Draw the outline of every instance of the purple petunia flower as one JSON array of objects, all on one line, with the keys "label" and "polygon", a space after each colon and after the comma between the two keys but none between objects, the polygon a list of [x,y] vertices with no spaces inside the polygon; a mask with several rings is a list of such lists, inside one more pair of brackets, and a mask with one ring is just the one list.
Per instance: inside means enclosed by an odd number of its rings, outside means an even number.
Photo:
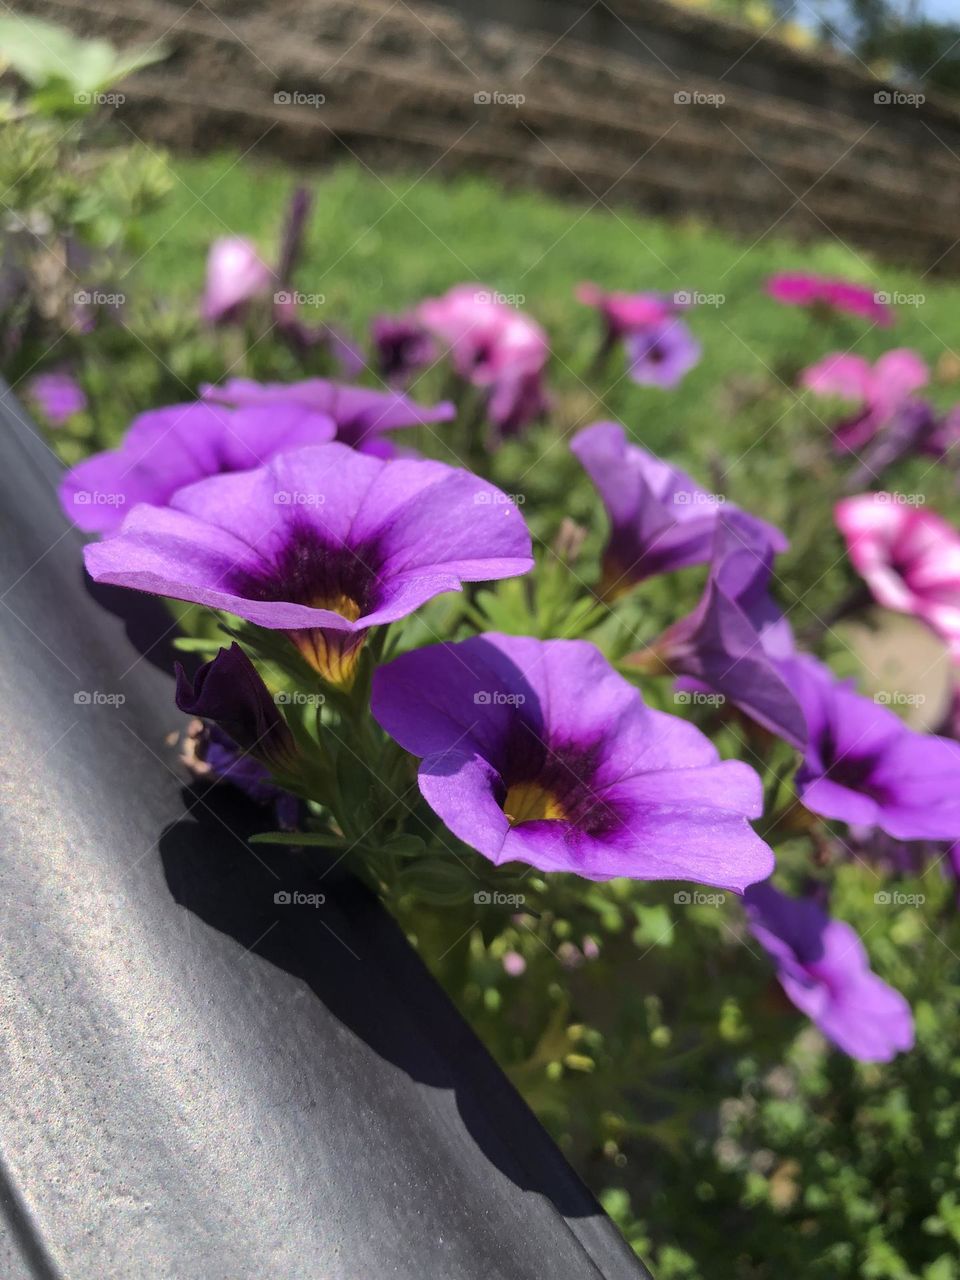
[{"label": "purple petunia flower", "polygon": [[423,797],[454,834],[496,864],[519,861],[546,871],[572,872],[596,881],[617,877],[693,880],[738,891],[769,874],[774,857],[747,822],[761,814],[761,788],[756,774],[742,762],[721,762],[711,742],[690,723],[646,707],[637,691],[587,642],[487,634],[454,644],[436,645],[406,653],[375,673],[371,707],[376,719],[405,749],[422,758],[418,777]]},{"label": "purple petunia flower", "polygon": [[767,591],[775,551],[759,522],[741,512],[732,511],[721,514],[716,530],[712,565],[703,596],[693,612],[670,626],[648,651],[635,656],[636,666],[649,665],[651,658],[672,673],[692,678],[696,684],[716,691],[753,719],[794,746],[803,749],[807,736],[804,714],[775,660],[791,655],[793,643],[789,625]]},{"label": "purple petunia flower", "polygon": [[683,378],[700,360],[702,347],[682,320],[673,317],[627,335],[628,373],[632,380],[642,385],[671,389],[677,386]]},{"label": "purple petunia flower", "polygon": [[792,1003],[812,1020],[826,1038],[851,1057],[861,1061],[885,1062],[914,1045],[912,1011],[903,996],[872,973],[863,943],[849,924],[831,918],[811,899],[793,899],[766,883],[754,885],[745,892],[745,902],[751,931],[776,964],[778,980]]},{"label": "purple petunia flower", "polygon": [[264,468],[208,478],[175,493],[168,508],[137,505],[114,536],[84,549],[88,571],[94,579],[225,610],[261,627],[286,631],[311,665],[333,684],[352,684],[362,642],[369,627],[398,620],[441,592],[460,590],[464,581],[485,581],[523,574],[532,567],[530,535],[516,507],[491,485],[471,474],[433,461],[381,461],[334,442],[282,454]]},{"label": "purple petunia flower", "polygon": [[[616,423],[600,422],[583,429],[573,439],[570,446],[598,490],[610,517],[611,533],[603,558],[603,578],[599,593],[612,599],[648,577],[708,561],[712,555],[714,534],[721,509],[736,509],[702,489],[686,473],[655,457],[638,445],[628,442],[624,428]],[[757,521],[775,552],[786,549],[786,539],[773,526]]]},{"label": "purple petunia flower", "polygon": [[31,380],[27,389],[28,394],[52,427],[61,427],[73,416],[84,411],[87,407],[87,398],[81,386],[71,374],[61,370],[38,375]]},{"label": "purple petunia flower", "polygon": [[258,759],[276,773],[288,772],[295,764],[296,748],[292,734],[257,670],[238,644],[234,643],[227,649],[221,649],[213,659],[202,666],[191,681],[180,663],[175,664],[176,684],[176,705],[185,713],[215,723],[241,751]]},{"label": "purple petunia flower", "polygon": [[308,444],[325,443],[333,438],[337,427],[331,416],[292,403],[233,409],[214,404],[199,402],[168,406],[136,417],[119,449],[93,455],[70,470],[60,486],[60,502],[68,518],[86,532],[115,532],[132,506],[141,502],[164,507],[179,489],[209,476],[251,469],[265,464],[279,453]]},{"label": "purple petunia flower", "polygon": [[274,274],[260,257],[252,242],[242,237],[222,237],[213,242],[208,255],[205,288],[201,304],[201,313],[204,320],[211,324],[226,323],[237,317],[250,301],[270,292]]},{"label": "purple petunia flower", "polygon": [[405,428],[448,421],[455,417],[456,408],[449,400],[427,407],[397,392],[371,390],[318,378],[314,378],[290,384],[262,383],[237,377],[219,386],[205,385],[200,390],[204,399],[228,404],[234,407],[292,405],[331,417],[335,421],[337,439],[361,451],[383,457],[393,456],[395,449],[385,433]]},{"label": "purple petunia flower", "polygon": [[809,656],[802,655],[780,662],[780,668],[804,711],[808,732],[806,754],[795,781],[803,805],[822,816],[862,827],[876,826],[897,839],[951,839],[960,836],[960,743],[945,738],[917,733],[886,707],[856,693],[849,682],[837,681],[826,667]]},{"label": "purple petunia flower", "polygon": [[403,385],[416,373],[430,365],[437,358],[437,348],[434,340],[415,315],[390,316],[381,314],[373,319],[370,329],[375,351],[378,372],[390,385]]}]

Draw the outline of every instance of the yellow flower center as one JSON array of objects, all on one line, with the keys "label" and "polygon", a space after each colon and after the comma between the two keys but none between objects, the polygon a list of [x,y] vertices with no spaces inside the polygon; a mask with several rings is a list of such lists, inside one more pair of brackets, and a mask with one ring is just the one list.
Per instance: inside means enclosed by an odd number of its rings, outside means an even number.
[{"label": "yellow flower center", "polygon": [[554,795],[535,782],[526,782],[513,785],[508,790],[503,809],[512,827],[527,822],[548,820],[553,821],[564,821],[566,816],[562,807]]},{"label": "yellow flower center", "polygon": [[361,606],[351,597],[341,593],[340,594],[324,596],[313,599],[310,603],[310,607],[329,610],[338,614],[351,622],[356,621],[361,615]]},{"label": "yellow flower center", "polygon": [[[314,628],[290,633],[304,657],[323,679],[333,685],[346,690],[352,687],[366,631],[342,631],[331,628]],[[361,615],[361,607],[353,598],[341,593],[335,596],[318,597],[310,602],[312,607],[330,610],[354,623]]]}]

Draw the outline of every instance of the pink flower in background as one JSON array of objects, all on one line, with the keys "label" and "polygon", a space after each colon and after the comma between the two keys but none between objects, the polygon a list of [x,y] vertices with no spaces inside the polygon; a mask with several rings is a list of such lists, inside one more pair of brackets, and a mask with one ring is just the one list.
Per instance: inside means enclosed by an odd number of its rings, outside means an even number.
[{"label": "pink flower in background", "polygon": [[881,430],[890,424],[910,403],[914,393],[929,383],[930,371],[924,359],[911,349],[901,348],[884,353],[873,365],[864,357],[834,352],[800,374],[800,385],[819,395],[835,397],[853,402],[857,406],[853,415],[837,424],[834,430],[836,447],[842,451],[854,451],[869,442]]},{"label": "pink flower in background", "polygon": [[427,332],[445,347],[456,372],[474,386],[488,389],[488,409],[493,422],[507,435],[545,413],[547,402],[540,380],[549,356],[547,337],[541,326],[489,289],[471,284],[453,286],[443,297],[427,299],[417,308],[416,317]]},{"label": "pink flower in background", "polygon": [[863,494],[840,501],[835,508],[835,520],[846,541],[850,558],[878,603],[890,609],[920,618],[947,643],[955,661],[960,661],[960,534],[936,513],[894,501],[892,494]]},{"label": "pink flower in background", "polygon": [[448,348],[452,363],[459,374],[476,386],[489,386],[506,374],[515,375],[524,372],[539,372],[547,361],[549,350],[546,334],[536,322],[504,301],[493,291],[481,285],[463,284],[452,287],[443,297],[427,299],[418,308],[417,315],[423,326]]},{"label": "pink flower in background", "polygon": [[225,322],[233,318],[243,306],[253,299],[269,292],[273,279],[273,272],[262,260],[252,242],[244,237],[223,237],[212,242],[207,261],[205,287],[201,305],[203,320],[213,324]]},{"label": "pink flower in background", "polygon": [[577,287],[575,294],[579,301],[598,310],[606,326],[606,343],[610,345],[629,334],[645,329],[649,326],[661,324],[672,317],[678,308],[674,301],[661,294],[650,292],[629,293],[616,291],[607,292],[595,284],[586,281]]},{"label": "pink flower in background", "polygon": [[767,280],[767,294],[782,304],[821,309],[868,319],[881,326],[888,327],[894,323],[894,314],[883,294],[875,292],[872,288],[841,280],[821,277],[807,273],[777,273]]}]

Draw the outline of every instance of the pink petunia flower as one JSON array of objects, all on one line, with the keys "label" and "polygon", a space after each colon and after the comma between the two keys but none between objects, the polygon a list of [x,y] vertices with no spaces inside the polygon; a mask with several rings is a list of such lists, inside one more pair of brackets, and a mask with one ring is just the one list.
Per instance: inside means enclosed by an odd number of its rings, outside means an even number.
[{"label": "pink petunia flower", "polygon": [[938,514],[891,500],[891,494],[875,493],[846,498],[836,505],[835,520],[847,543],[850,558],[878,603],[890,609],[912,615],[923,621],[946,642],[955,661],[960,662],[960,534]]},{"label": "pink petunia flower", "polygon": [[203,320],[212,324],[222,323],[233,319],[242,308],[253,299],[269,292],[274,274],[260,257],[253,243],[244,237],[222,237],[212,242],[207,261],[205,287],[201,305]]},{"label": "pink petunia flower", "polygon": [[836,448],[845,452],[859,449],[896,418],[911,401],[911,396],[929,382],[930,372],[925,360],[907,347],[885,352],[873,365],[864,357],[836,352],[804,370],[800,376],[800,385],[819,395],[830,396],[853,402],[856,407],[854,413],[837,424],[834,430]]},{"label": "pink petunia flower", "polygon": [[894,313],[882,294],[877,293],[869,287],[842,280],[826,278],[807,273],[778,273],[768,279],[766,288],[768,295],[784,305],[800,306],[866,318],[883,327],[890,327],[894,322]]}]

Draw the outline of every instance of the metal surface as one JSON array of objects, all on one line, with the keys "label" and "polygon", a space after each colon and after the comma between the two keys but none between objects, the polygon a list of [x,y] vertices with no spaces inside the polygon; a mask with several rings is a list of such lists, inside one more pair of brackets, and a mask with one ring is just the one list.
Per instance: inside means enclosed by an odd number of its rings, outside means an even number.
[{"label": "metal surface", "polygon": [[[3,752],[0,821],[0,1207],[0,1277],[148,1280],[381,1280],[564,1280],[647,1275],[379,905],[349,879],[333,871],[319,886],[296,854],[252,849],[243,838],[257,820],[255,812],[185,788],[166,736],[180,726],[168,676],[139,653],[143,635],[159,635],[166,616],[126,592],[93,598],[83,576],[79,538],[66,527],[52,496],[57,467],[7,391],[1,399],[0,736]],[[323,908],[275,904],[274,894],[295,888],[327,895]]]}]

